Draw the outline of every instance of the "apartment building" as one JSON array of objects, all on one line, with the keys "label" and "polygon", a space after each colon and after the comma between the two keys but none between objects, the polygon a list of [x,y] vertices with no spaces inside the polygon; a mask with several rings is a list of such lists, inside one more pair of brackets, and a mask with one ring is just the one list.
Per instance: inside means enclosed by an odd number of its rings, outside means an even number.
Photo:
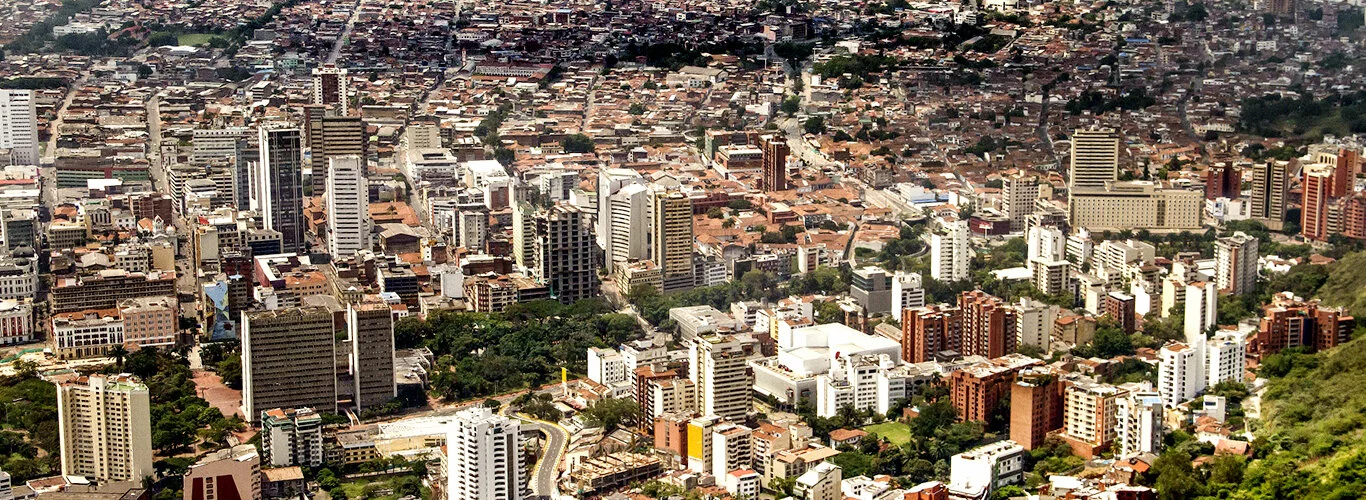
[{"label": "apartment building", "polygon": [[260,413],[262,459],[265,464],[274,467],[294,466],[317,467],[323,463],[324,457],[322,429],[323,425],[322,417],[311,408],[271,408]]},{"label": "apartment building", "polygon": [[754,375],[748,364],[749,359],[757,355],[759,343],[749,336],[714,335],[697,336],[689,347],[689,378],[697,387],[697,410],[704,415],[714,415],[733,420],[743,420],[752,407],[753,398],[751,393],[754,385]]},{"label": "apartment building", "polygon": [[1088,459],[1099,455],[1102,451],[1110,449],[1117,437],[1117,413],[1116,400],[1125,393],[1113,385],[1096,383],[1084,380],[1068,380],[1064,392],[1065,403],[1064,412],[1064,430],[1062,437],[1072,446],[1074,453]]},{"label": "apartment building", "polygon": [[523,466],[519,424],[517,420],[497,414],[486,408],[476,407],[456,413],[447,426],[446,445],[447,497],[452,499],[479,500],[518,500],[526,498],[527,478],[523,477]]},{"label": "apartment building", "polygon": [[57,406],[62,475],[95,477],[98,481],[130,481],[139,482],[153,474],[152,427],[150,408],[150,398],[147,387],[131,375],[125,374],[110,376],[96,374],[77,378],[57,385]]}]

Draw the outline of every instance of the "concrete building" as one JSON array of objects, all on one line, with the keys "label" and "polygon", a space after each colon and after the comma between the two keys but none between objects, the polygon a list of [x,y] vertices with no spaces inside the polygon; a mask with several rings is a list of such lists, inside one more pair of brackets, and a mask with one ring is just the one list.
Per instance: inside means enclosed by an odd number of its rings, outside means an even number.
[{"label": "concrete building", "polygon": [[102,482],[115,481],[131,481],[140,482],[153,474],[152,427],[148,388],[130,374],[112,376],[98,375],[83,376],[57,385],[57,411],[62,475],[90,477]]},{"label": "concrete building", "polygon": [[[818,416],[829,418],[836,416],[843,407],[848,406],[860,410],[876,410],[880,400],[886,398],[880,394],[889,378],[883,376],[897,366],[896,360],[885,354],[848,354],[840,352],[831,363],[828,372],[816,376],[816,410]],[[904,394],[904,381],[900,392]]]},{"label": "concrete building", "polygon": [[1108,230],[1133,230],[1144,229],[1166,231],[1195,230],[1201,227],[1204,210],[1204,200],[1199,191],[1161,187],[1154,183],[1146,181],[1110,182],[1103,187],[1075,189],[1070,193],[1069,208],[1069,222],[1072,227],[1087,229],[1091,231]]},{"label": "concrete building", "polygon": [[977,363],[952,372],[949,376],[950,400],[958,411],[958,420],[966,421],[990,422],[1002,409],[1000,402],[1009,395],[1017,373],[1029,367],[1042,364],[1042,361],[1019,354],[1011,354],[1006,356]]},{"label": "concrete building", "polygon": [[203,457],[194,465],[190,466],[184,477],[183,500],[249,500],[261,498],[260,457],[254,445],[244,444],[227,449],[218,450]]},{"label": "concrete building", "polygon": [[312,196],[322,195],[326,186],[331,158],[342,156],[355,156],[360,159],[359,168],[363,177],[366,169],[366,142],[365,125],[360,116],[339,116],[332,114],[324,107],[315,105],[304,107],[305,126],[311,161],[310,168]]},{"label": "concrete building", "polygon": [[338,258],[352,255],[360,251],[370,250],[372,243],[370,224],[368,191],[363,159],[358,156],[331,156],[326,176],[327,242],[329,254]]},{"label": "concrete building", "polygon": [[1159,352],[1159,374],[1158,391],[1166,408],[1174,408],[1180,404],[1193,398],[1203,389],[1205,380],[1201,376],[1202,366],[1205,362],[1198,350],[1184,343],[1172,343],[1163,347]]},{"label": "concrete building", "polygon": [[1026,450],[1014,441],[1007,440],[988,444],[950,457],[950,483],[948,487],[950,494],[970,498],[986,498],[994,491],[1004,486],[1023,482]]},{"label": "concrete building", "polygon": [[842,489],[842,469],[833,463],[823,462],[816,465],[798,477],[793,489],[793,497],[802,500],[842,500],[843,496]]},{"label": "concrete building", "polygon": [[1009,220],[1011,232],[1020,232],[1025,231],[1026,217],[1035,211],[1035,202],[1040,196],[1038,176],[1018,174],[1006,178],[1002,185],[1002,211]]},{"label": "concrete building", "polygon": [[51,320],[52,337],[57,357],[66,360],[105,357],[114,346],[123,346],[125,325],[117,309],[96,309],[67,313],[54,314]]},{"label": "concrete building", "polygon": [[627,380],[626,367],[621,353],[613,349],[590,347],[587,354],[588,362],[587,377],[593,381],[605,385],[610,385]]},{"label": "concrete building", "polygon": [[1026,297],[1021,297],[1018,303],[1013,305],[1016,317],[1014,337],[1017,348],[1021,346],[1031,346],[1039,348],[1046,352],[1051,351],[1052,339],[1052,331],[1060,309],[1059,307]]},{"label": "concrete building", "polygon": [[195,129],[192,134],[191,144],[192,148],[192,160],[196,163],[203,163],[215,160],[230,160],[235,161],[240,141],[246,140],[250,137],[252,130],[247,127],[228,127],[217,129]]},{"label": "concrete building", "polygon": [[764,192],[783,191],[789,189],[789,184],[786,160],[791,150],[784,135],[780,134],[760,136],[759,145],[762,152],[762,182],[760,188]]},{"label": "concrete building", "polygon": [[643,237],[638,240],[641,244],[637,253],[628,258],[617,259],[612,249],[611,238],[613,231],[613,224],[620,219],[622,227],[633,228],[632,222],[638,220],[648,220],[648,212],[650,205],[647,196],[649,190],[643,189],[634,191],[639,198],[632,198],[627,207],[630,214],[638,214],[639,219],[629,215],[624,218],[615,212],[617,205],[613,205],[611,198],[627,186],[637,185],[645,189],[647,182],[639,173],[632,169],[616,168],[605,168],[598,173],[597,200],[598,209],[595,234],[598,246],[604,249],[609,256],[606,263],[610,273],[613,262],[644,258],[648,258],[648,247],[644,245],[644,233],[647,229],[643,223],[638,229]]},{"label": "concrete building", "polygon": [[923,307],[905,309],[901,315],[902,335],[902,359],[909,363],[919,363],[933,360],[937,353],[947,350],[958,351],[962,346],[962,325],[961,312],[958,308],[941,305],[931,305]]},{"label": "concrete building", "polygon": [[677,323],[681,341],[689,341],[699,336],[719,332],[724,334],[739,329],[737,323],[732,317],[709,305],[670,308],[669,318]]},{"label": "concrete building", "polygon": [[252,176],[253,195],[250,208],[261,213],[264,228],[281,233],[282,252],[302,252],[304,239],[302,161],[302,134],[298,128],[275,125],[261,127],[259,133],[259,158]]},{"label": "concrete building", "polygon": [[526,497],[527,478],[523,476],[524,471],[520,435],[520,425],[516,419],[495,414],[487,408],[475,407],[456,414],[451,420],[447,429],[446,444],[447,497],[453,499],[482,500],[520,500]]},{"label": "concrete building", "polygon": [[1333,165],[1316,163],[1303,166],[1301,185],[1302,192],[1301,203],[1301,233],[1305,238],[1318,241],[1324,241],[1329,237],[1328,224],[1328,213],[1331,191],[1334,183],[1333,176],[1335,169]]},{"label": "concrete building", "polygon": [[1216,275],[1215,279],[1219,292],[1235,295],[1240,295],[1255,289],[1258,277],[1259,240],[1240,231],[1231,236],[1217,239],[1215,243]]},{"label": "concrete building", "polygon": [[19,165],[38,165],[40,161],[40,147],[34,90],[10,89],[0,89],[0,149],[8,149],[15,163]]},{"label": "concrete building", "polygon": [[1067,236],[1059,228],[1052,226],[1030,227],[1026,233],[1027,248],[1026,265],[1032,267],[1035,260],[1051,261],[1066,260]]},{"label": "concrete building", "polygon": [[1032,272],[1032,280],[1034,287],[1044,294],[1053,295],[1065,295],[1073,291],[1071,275],[1072,271],[1072,264],[1065,260],[1050,260],[1036,259],[1029,262]]},{"label": "concrete building", "polygon": [[169,348],[177,345],[177,335],[179,331],[179,303],[174,297],[141,297],[122,300],[119,304],[119,314],[123,320],[123,342],[130,345],[130,349],[145,348]]},{"label": "concrete building", "polygon": [[31,342],[35,340],[34,331],[33,307],[31,299],[1,299],[0,304],[0,346],[6,346]]},{"label": "concrete building", "polygon": [[709,472],[715,477],[725,477],[730,471],[751,469],[753,456],[752,434],[753,430],[745,426],[728,422],[724,422],[712,427],[712,463]]},{"label": "concrete building", "polygon": [[489,232],[489,210],[481,204],[471,204],[470,206],[464,207],[455,214],[455,220],[452,229],[454,230],[456,243],[471,253],[484,253],[487,247]]},{"label": "concrete building", "polygon": [[312,103],[320,105],[335,105],[342,115],[348,115],[350,110],[349,95],[349,83],[346,69],[336,67],[331,65],[322,67],[312,70],[313,82]]},{"label": "concrete building", "polygon": [[997,358],[1016,351],[1017,313],[1006,301],[979,290],[963,292],[959,297],[958,304],[962,319],[962,346],[959,354],[983,356],[989,358]]},{"label": "concrete building", "polygon": [[[883,269],[875,266],[867,266],[852,270],[849,295],[871,316],[893,312],[892,274]],[[920,298],[923,303],[923,290]],[[895,312],[899,315],[899,309]]]},{"label": "concrete building", "polygon": [[1114,450],[1115,456],[1123,458],[1150,453],[1160,453],[1164,436],[1163,427],[1164,407],[1161,394],[1147,387],[1127,388],[1127,392],[1115,400],[1117,432]]},{"label": "concrete building", "polygon": [[1245,338],[1241,335],[1236,333],[1222,333],[1208,340],[1205,352],[1206,359],[1204,373],[1208,379],[1206,383],[1208,387],[1213,387],[1222,382],[1231,381],[1242,383],[1245,379],[1247,346]]},{"label": "concrete building", "polygon": [[1116,437],[1117,410],[1116,401],[1124,392],[1112,385],[1096,383],[1084,380],[1069,380],[1064,391],[1065,402],[1064,411],[1064,427],[1063,438],[1071,444],[1074,452],[1084,458],[1093,458],[1112,446]]},{"label": "concrete building", "polygon": [[131,298],[154,296],[176,296],[175,273],[164,272],[142,273],[132,273],[119,269],[105,269],[94,275],[55,278],[50,297],[51,308],[53,313],[74,312],[90,309],[109,309],[116,308],[120,301]]},{"label": "concrete building", "polygon": [[661,271],[664,292],[669,292],[691,289],[694,283],[693,268],[693,234],[692,201],[680,191],[659,191],[654,194],[652,214],[651,241],[652,258]]},{"label": "concrete building", "polygon": [[260,415],[262,460],[266,464],[273,467],[295,466],[314,467],[320,466],[324,460],[324,452],[322,430],[323,426],[322,417],[310,408],[274,408],[267,410],[263,410]]},{"label": "concrete building", "polygon": [[604,210],[611,218],[598,223],[605,228],[608,234],[604,249],[608,257],[609,271],[617,266],[635,260],[651,258],[650,244],[650,226],[652,205],[650,201],[648,188],[642,184],[627,184],[607,198],[608,207]]},{"label": "concrete building", "polygon": [[1258,331],[1249,343],[1248,351],[1257,356],[1272,354],[1291,347],[1310,347],[1316,350],[1325,350],[1347,342],[1355,325],[1354,318],[1343,309],[1323,306],[1318,300],[1305,300],[1287,291],[1274,296],[1271,303],[1264,306],[1263,315],[1259,323]]},{"label": "concrete building", "polygon": [[336,412],[335,328],[333,314],[323,307],[301,307],[242,313],[241,329],[243,388],[242,392],[244,413],[250,421],[259,419],[262,411],[277,408],[313,408],[321,411]]},{"label": "concrete building", "polygon": [[921,307],[925,305],[925,293],[922,276],[918,273],[903,271],[898,271],[892,276],[891,287],[891,303],[890,315],[895,318],[900,318],[903,310],[907,308]]},{"label": "concrete building", "polygon": [[752,408],[754,375],[746,362],[758,352],[758,343],[751,336],[713,335],[698,336],[689,347],[689,378],[697,387],[697,401],[695,406],[702,415],[714,415],[733,420],[742,420]]},{"label": "concrete building", "polygon": [[938,229],[931,234],[930,239],[931,261],[931,277],[941,282],[954,282],[969,278],[969,266],[971,259],[971,253],[968,243],[969,233],[967,220],[941,220]]},{"label": "concrete building", "polygon": [[1076,129],[1071,139],[1070,170],[1069,190],[1092,188],[1103,188],[1107,183],[1118,180],[1118,168],[1121,138],[1118,132],[1112,129]]},{"label": "concrete building", "polygon": [[1020,371],[1015,382],[1011,387],[1010,426],[1010,440],[1020,444],[1025,450],[1031,450],[1043,444],[1049,434],[1062,429],[1064,425],[1064,383],[1051,371],[1041,368],[1031,368]]},{"label": "concrete building", "polygon": [[354,401],[359,411],[388,403],[397,397],[395,370],[394,318],[389,305],[376,297],[358,304],[348,304],[346,312],[349,344],[351,348],[350,357],[351,374],[354,381]]},{"label": "concrete building", "polygon": [[1265,163],[1254,165],[1251,183],[1250,213],[1251,217],[1262,222],[1271,230],[1279,230],[1283,228],[1287,205],[1286,195],[1290,185],[1288,177],[1289,166],[1288,162],[1272,160]]},{"label": "concrete building", "polygon": [[571,304],[581,299],[595,297],[601,294],[597,272],[597,253],[584,213],[576,207],[566,204],[558,204],[549,209],[539,211],[534,215],[533,270],[539,281],[547,285],[552,297],[565,304]]}]

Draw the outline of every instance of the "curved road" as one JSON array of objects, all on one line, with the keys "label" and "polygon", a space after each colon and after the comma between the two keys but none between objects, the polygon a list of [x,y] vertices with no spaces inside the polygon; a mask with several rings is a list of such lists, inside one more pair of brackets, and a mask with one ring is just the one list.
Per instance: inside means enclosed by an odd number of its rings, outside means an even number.
[{"label": "curved road", "polygon": [[542,458],[535,466],[532,472],[531,489],[535,498],[548,499],[554,500],[560,496],[556,484],[559,462],[563,457],[566,450],[569,436],[567,430],[560,426],[552,423],[521,417],[525,423],[521,428],[539,431],[547,437]]}]

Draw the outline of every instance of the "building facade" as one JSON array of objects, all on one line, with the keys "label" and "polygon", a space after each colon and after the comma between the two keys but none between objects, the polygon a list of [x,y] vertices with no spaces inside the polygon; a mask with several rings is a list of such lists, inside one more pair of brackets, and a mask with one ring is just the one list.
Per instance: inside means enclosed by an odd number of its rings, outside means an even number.
[{"label": "building facade", "polygon": [[57,405],[62,474],[93,477],[100,481],[140,481],[153,474],[152,427],[150,408],[150,398],[147,387],[130,374],[112,376],[94,375],[80,377],[57,386]]}]

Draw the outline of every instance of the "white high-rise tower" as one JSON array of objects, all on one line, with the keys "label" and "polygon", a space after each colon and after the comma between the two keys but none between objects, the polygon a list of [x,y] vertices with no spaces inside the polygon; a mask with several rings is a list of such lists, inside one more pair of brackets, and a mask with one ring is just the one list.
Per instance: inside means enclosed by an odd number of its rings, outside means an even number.
[{"label": "white high-rise tower", "polygon": [[344,257],[370,248],[370,236],[368,206],[368,190],[364,173],[364,162],[359,156],[349,155],[330,158],[325,196],[326,200],[328,231],[327,245],[329,253],[336,257]]},{"label": "white high-rise tower", "polygon": [[37,126],[36,109],[33,90],[0,90],[0,149],[9,149],[16,164],[24,165],[38,165],[40,161],[40,151]]},{"label": "white high-rise tower", "polygon": [[489,408],[477,407],[457,413],[453,418],[447,430],[447,497],[453,499],[476,500],[519,500],[525,497],[526,478],[522,476],[521,449],[519,432],[521,428],[516,420],[493,413]]}]

